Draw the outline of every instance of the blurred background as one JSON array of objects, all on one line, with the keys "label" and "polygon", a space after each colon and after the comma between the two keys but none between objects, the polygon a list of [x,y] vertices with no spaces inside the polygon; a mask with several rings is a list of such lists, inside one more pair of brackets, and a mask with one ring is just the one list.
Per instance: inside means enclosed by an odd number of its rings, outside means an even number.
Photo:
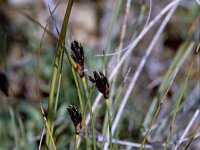
[{"label": "blurred background", "polygon": [[[48,100],[53,62],[58,35],[56,27],[60,30],[67,5],[66,0],[0,0],[0,72],[6,76],[8,82],[6,84],[3,77],[0,86],[5,89],[0,91],[0,150],[13,149],[37,149],[44,124],[42,116],[39,107],[39,99],[41,99],[44,110],[47,111]],[[182,134],[191,118],[200,105],[200,90],[199,57],[195,58],[194,52],[199,42],[200,16],[200,8],[195,0],[187,1],[183,0],[180,4],[167,25],[156,44],[142,71],[130,96],[122,117],[116,138],[123,140],[134,141],[140,143],[144,135],[143,133],[147,127],[143,124],[150,105],[168,69],[171,65],[180,47],[191,38],[195,41],[195,45],[193,49],[186,54],[182,61],[180,69],[170,89],[163,107],[157,119],[156,125],[158,125],[165,121],[170,125],[170,113],[173,113],[173,108],[176,100],[180,93],[192,59],[195,59],[194,64],[176,121],[172,138],[172,141],[177,141]],[[105,60],[103,57],[97,57],[96,54],[103,54],[108,40],[109,28],[116,5],[116,0],[75,0],[70,17],[67,35],[66,44],[69,48],[69,43],[75,39],[82,43],[85,51],[86,65],[87,75],[92,69],[104,70]],[[64,60],[63,74],[57,115],[55,123],[55,140],[58,149],[68,149],[72,148],[73,142],[73,127],[66,108],[71,104],[79,106],[78,98],[76,88],[68,61]],[[127,15],[126,30],[123,40],[123,48],[127,47],[138,35],[144,29],[149,17],[149,23],[171,0],[162,1],[154,0],[150,6],[149,0],[138,0],[136,1],[131,1],[129,12]],[[160,19],[136,47],[129,57],[121,70],[117,75],[116,86],[122,87],[121,99],[125,93],[132,77],[152,39],[162,21]],[[120,45],[121,32],[126,10],[127,1],[122,1],[114,24],[109,52],[114,52]],[[162,143],[166,140],[169,126],[165,126],[158,131],[154,132],[156,126],[151,133],[147,143]],[[193,130],[189,133],[188,138],[195,130],[195,135],[199,135],[190,144],[189,149],[200,149],[200,115],[192,126]],[[96,117],[96,128],[97,132],[101,133],[105,110],[103,101],[98,107],[99,113]],[[109,57],[108,70],[108,77],[115,66],[117,55]],[[124,146],[116,145],[115,149],[125,149]],[[97,89],[92,96],[92,103],[97,94]],[[50,34],[46,32],[43,38],[44,29],[46,26]],[[117,93],[113,93],[113,99],[117,98]],[[55,11],[52,16],[50,10],[52,11],[56,7]],[[37,86],[37,79],[40,81]],[[122,83],[126,77],[125,83]],[[118,91],[117,87],[114,91]]]}]

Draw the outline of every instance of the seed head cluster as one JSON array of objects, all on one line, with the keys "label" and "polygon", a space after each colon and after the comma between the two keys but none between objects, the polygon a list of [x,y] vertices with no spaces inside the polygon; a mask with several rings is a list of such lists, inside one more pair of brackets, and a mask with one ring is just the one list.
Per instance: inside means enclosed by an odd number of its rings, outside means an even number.
[{"label": "seed head cluster", "polygon": [[90,75],[89,78],[89,79],[92,83],[96,84],[95,85],[98,89],[104,96],[105,99],[108,99],[109,97],[109,83],[107,78],[100,70],[99,73],[96,71],[93,72],[94,77],[93,79]]},{"label": "seed head cluster", "polygon": [[3,72],[0,71],[0,89],[7,97],[9,94],[8,89],[9,83],[8,85],[8,80],[6,76]]},{"label": "seed head cluster", "polygon": [[82,128],[81,122],[82,120],[81,112],[80,114],[77,109],[74,105],[70,105],[69,109],[68,107],[67,109],[69,113],[70,116],[75,128],[75,133],[79,135]]},{"label": "seed head cluster", "polygon": [[79,73],[80,77],[83,78],[84,76],[84,53],[83,48],[81,44],[80,42],[79,44],[79,42],[75,40],[75,42],[74,40],[71,44],[71,56],[75,62],[77,64],[74,66],[74,70]]}]

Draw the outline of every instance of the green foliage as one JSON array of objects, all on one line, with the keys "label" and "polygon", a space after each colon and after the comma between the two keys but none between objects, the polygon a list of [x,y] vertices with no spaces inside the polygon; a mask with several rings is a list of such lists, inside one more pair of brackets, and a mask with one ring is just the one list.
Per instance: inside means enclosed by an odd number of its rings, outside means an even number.
[{"label": "green foliage", "polygon": [[[181,42],[176,49],[165,44],[165,34],[169,32],[168,27],[162,34],[154,49],[161,49],[160,52],[152,52],[151,56],[145,63],[145,68],[140,74],[135,86],[129,97],[116,128],[115,132],[111,132],[111,127],[122,104],[123,97],[126,96],[129,84],[136,69],[139,65],[140,61],[149,45],[147,45],[154,35],[155,29],[151,29],[150,33],[146,34],[134,50],[125,60],[118,71],[115,75],[113,80],[109,82],[110,95],[109,99],[101,99],[92,113],[92,107],[99,92],[99,87],[96,82],[90,83],[89,76],[95,70],[105,72],[107,78],[126,52],[113,56],[96,57],[95,55],[103,52],[82,43],[84,51],[85,75],[83,79],[74,67],[78,64],[71,56],[70,51],[70,43],[64,41],[68,40],[67,32],[73,30],[73,25],[68,25],[69,20],[73,17],[73,0],[69,0],[63,21],[61,30],[57,39],[52,31],[48,29],[43,32],[52,39],[46,42],[33,36],[37,27],[45,29],[38,21],[20,10],[15,10],[9,9],[12,13],[18,12],[29,20],[27,25],[19,28],[19,36],[26,42],[18,43],[21,51],[19,61],[16,61],[17,67],[9,63],[10,59],[6,50],[9,45],[6,37],[0,38],[0,69],[9,74],[8,77],[11,81],[15,79],[15,74],[20,74],[21,80],[22,92],[17,95],[12,90],[16,90],[12,83],[11,96],[7,97],[0,91],[0,149],[38,149],[40,141],[42,149],[48,148],[61,150],[68,149],[73,147],[79,149],[96,149],[103,148],[105,143],[109,143],[111,149],[124,149],[135,142],[142,149],[141,142],[145,146],[153,146],[156,144],[163,148],[163,144],[167,143],[167,149],[173,143],[177,133],[182,133],[187,126],[199,103],[199,95],[197,95],[189,108],[186,103],[191,94],[199,79],[198,72],[199,63],[197,57],[193,54],[198,44],[199,32],[199,25],[195,22],[198,17],[198,8],[195,2],[188,2],[188,6],[179,6],[177,11],[171,19],[170,26],[178,28],[169,31],[178,33],[181,38]],[[145,29],[143,25],[145,21],[148,11],[148,4],[140,4],[135,1],[129,7],[134,8],[128,15],[126,31],[122,31],[122,28],[125,11],[125,1],[118,0],[113,2],[111,17],[106,22],[108,26],[105,31],[101,31],[105,36],[99,34],[98,43],[103,42],[99,47],[105,49],[105,53],[115,52],[113,50],[121,51],[125,45],[134,43],[138,35]],[[77,111],[82,113],[82,129],[79,136],[75,134],[75,127],[70,119],[67,109],[70,104],[77,106]],[[186,136],[189,140],[191,148],[198,148],[192,141],[196,134],[199,128],[194,125],[190,132]],[[102,9],[107,12],[106,2],[102,3],[95,2],[99,8],[101,13],[103,13]],[[187,69],[192,61],[194,63],[189,75]],[[153,20],[156,13],[159,14],[156,8],[154,14],[150,14],[150,20]],[[99,137],[108,135],[107,141],[101,141]],[[37,97],[32,99],[27,96],[32,92]],[[151,84],[155,82],[158,89],[154,91]],[[32,84],[36,84],[31,90],[27,91],[27,87]],[[172,92],[172,97],[164,95],[169,91]],[[132,141],[132,143],[122,145],[123,141]],[[34,79],[34,83],[27,79],[27,76]],[[91,118],[87,124],[86,122],[89,113]],[[153,67],[148,64],[154,60]],[[161,6],[166,5],[166,2],[161,2]],[[28,58],[25,62],[20,58]],[[45,133],[42,135],[43,128],[45,128]],[[151,89],[154,95],[149,94]],[[153,8],[158,5],[153,3]],[[121,39],[121,34],[126,37]],[[181,122],[178,121],[185,115]],[[177,42],[175,38],[172,44]],[[150,75],[153,71],[156,75]],[[121,143],[115,140],[113,139],[121,140]],[[102,20],[107,18],[97,18]],[[78,137],[80,141],[76,141]],[[42,112],[44,108],[44,115]],[[174,128],[176,125],[178,129]]]}]

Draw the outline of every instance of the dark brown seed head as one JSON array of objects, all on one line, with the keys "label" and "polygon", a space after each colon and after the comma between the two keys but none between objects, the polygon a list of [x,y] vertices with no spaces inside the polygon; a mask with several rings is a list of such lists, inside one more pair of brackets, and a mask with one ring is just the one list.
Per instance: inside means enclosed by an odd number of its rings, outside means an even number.
[{"label": "dark brown seed head", "polygon": [[77,109],[74,105],[70,105],[69,109],[68,107],[67,109],[69,113],[70,116],[75,128],[75,133],[79,135],[80,133],[80,131],[82,127],[81,123],[82,119],[81,113],[79,113]]},{"label": "dark brown seed head", "polygon": [[92,83],[96,84],[95,85],[98,89],[104,96],[105,99],[108,99],[109,97],[109,84],[108,80],[100,70],[98,74],[97,71],[94,71],[93,74],[94,74],[94,78],[93,79],[90,75],[89,78],[89,79]]},{"label": "dark brown seed head", "polygon": [[0,89],[7,97],[9,94],[8,89],[9,83],[8,85],[8,80],[6,76],[3,72],[0,72]]},{"label": "dark brown seed head", "polygon": [[77,73],[78,72],[81,78],[84,77],[84,53],[82,45],[77,41],[76,40],[72,42],[71,45],[71,55],[73,59],[76,63],[76,67],[75,65],[74,69]]}]

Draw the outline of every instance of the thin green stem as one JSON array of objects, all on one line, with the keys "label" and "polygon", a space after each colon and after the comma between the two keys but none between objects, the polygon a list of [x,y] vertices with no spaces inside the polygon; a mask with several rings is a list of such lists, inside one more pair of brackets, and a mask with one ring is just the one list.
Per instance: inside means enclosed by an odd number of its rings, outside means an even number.
[{"label": "thin green stem", "polygon": [[[61,61],[60,70],[58,82],[57,90],[56,94],[56,98],[54,108],[54,118],[53,118],[55,121],[57,109],[58,105],[58,101],[60,93],[60,89],[62,77],[62,72],[63,64],[64,54],[64,50],[62,49]],[[53,134],[54,130],[54,126],[52,126],[52,131],[51,131]]]},{"label": "thin green stem", "polygon": [[90,97],[93,91],[93,87],[92,90],[91,89],[89,94],[86,81],[85,75],[82,79],[81,77],[83,84],[86,94],[87,98],[84,111],[84,117],[87,109],[87,105],[88,105],[91,118],[92,123],[93,137],[92,136],[93,142],[93,150],[96,150],[96,141],[95,126],[94,119],[92,111],[91,100],[90,102]]},{"label": "thin green stem", "polygon": [[188,81],[189,77],[191,73],[194,62],[194,60],[193,60],[190,66],[189,70],[187,74],[187,76],[185,80],[184,85],[182,89],[176,105],[176,106],[173,118],[172,117],[172,121],[170,127],[170,132],[167,137],[166,142],[164,149],[165,150],[167,149],[167,146],[171,137],[173,126],[177,115],[178,111],[182,98],[184,94],[184,92],[186,88]]},{"label": "thin green stem", "polygon": [[[105,115],[104,118],[103,127],[102,131],[103,135],[106,135],[108,124],[108,115]],[[102,142],[102,144],[103,144],[103,143]]]},{"label": "thin green stem", "polygon": [[56,98],[54,110],[55,116],[56,114],[58,103],[59,96],[60,92],[60,88],[62,76],[62,72],[63,64],[64,54],[64,50],[62,49],[61,61],[60,70],[58,82],[57,93],[56,94]]},{"label": "thin green stem", "polygon": [[85,92],[86,92],[86,96],[90,95],[89,94],[86,80],[86,79],[85,75],[83,78],[81,78],[84,88]]},{"label": "thin green stem", "polygon": [[112,150],[112,127],[111,129],[112,125],[110,111],[110,104],[109,99],[107,99],[105,100],[107,109],[109,124],[109,140],[110,150]]},{"label": "thin green stem", "polygon": [[161,105],[159,105],[153,118],[149,127],[149,128],[146,133],[142,143],[140,147],[140,150],[144,149],[143,148],[143,144],[144,145],[149,134],[150,130],[152,127],[157,117],[161,107]]},{"label": "thin green stem", "polygon": [[57,109],[59,96],[60,90],[61,81],[62,77],[62,75],[60,72],[58,82],[58,86],[56,95],[56,99],[54,109],[54,118],[56,115]]},{"label": "thin green stem", "polygon": [[93,93],[94,89],[94,87],[92,87],[87,97],[86,102],[83,113],[83,117],[84,116],[86,115],[87,105],[89,105],[91,94]]},{"label": "thin green stem", "polygon": [[77,133],[75,136],[75,141],[74,150],[78,150],[77,149],[78,146],[77,146],[79,135]]},{"label": "thin green stem", "polygon": [[96,139],[95,128],[94,117],[93,116],[91,103],[90,100],[88,104],[90,113],[92,123],[93,137],[92,136],[93,142],[93,150],[96,150]]},{"label": "thin green stem", "polygon": [[81,93],[80,89],[80,85],[79,85],[77,77],[73,68],[72,67],[72,72],[74,77],[75,85],[76,83],[76,88],[78,93],[79,101],[81,108],[81,112],[83,115],[83,109],[84,109],[82,96]]}]

